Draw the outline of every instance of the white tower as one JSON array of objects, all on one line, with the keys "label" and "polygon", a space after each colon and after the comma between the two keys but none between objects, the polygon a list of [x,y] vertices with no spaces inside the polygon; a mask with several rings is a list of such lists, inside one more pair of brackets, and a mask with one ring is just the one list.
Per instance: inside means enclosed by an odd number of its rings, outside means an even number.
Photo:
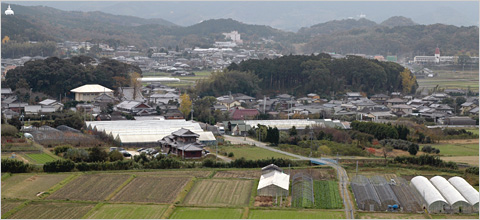
[{"label": "white tower", "polygon": [[6,11],[5,10],[5,15],[14,15],[14,12],[11,8],[9,4],[8,7]]}]

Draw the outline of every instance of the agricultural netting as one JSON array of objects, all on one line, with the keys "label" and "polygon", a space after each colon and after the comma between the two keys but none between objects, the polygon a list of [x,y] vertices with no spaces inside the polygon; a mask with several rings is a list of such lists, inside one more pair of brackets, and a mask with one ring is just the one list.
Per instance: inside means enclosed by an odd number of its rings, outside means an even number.
[{"label": "agricultural netting", "polygon": [[403,211],[412,212],[418,212],[422,211],[422,206],[423,202],[421,197],[414,188],[408,184],[406,180],[400,177],[395,177],[393,182],[390,186],[400,203],[400,207]]},{"label": "agricultural netting", "polygon": [[315,199],[314,201],[313,181],[312,177],[304,173],[298,173],[293,177],[292,182],[292,201],[291,205],[292,207],[303,208],[309,208],[314,207]]},{"label": "agricultural netting", "polygon": [[373,186],[370,182],[368,178],[362,175],[356,175],[351,182],[351,187],[354,194],[355,198],[358,208],[363,210],[370,211],[381,211],[380,207],[381,203],[380,199]]},{"label": "agricultural netting", "polygon": [[377,193],[381,203],[379,207],[383,210],[387,210],[389,205],[391,206],[394,205],[399,205],[400,203],[390,186],[389,184],[383,176],[374,176],[369,178],[370,182],[374,187]]},{"label": "agricultural netting", "polygon": [[65,126],[60,127],[57,129],[47,126],[43,126],[39,128],[32,128],[23,131],[31,134],[36,142],[43,145],[55,144],[59,143],[66,144],[83,144],[94,143],[97,141],[93,137],[86,135],[75,129]]}]

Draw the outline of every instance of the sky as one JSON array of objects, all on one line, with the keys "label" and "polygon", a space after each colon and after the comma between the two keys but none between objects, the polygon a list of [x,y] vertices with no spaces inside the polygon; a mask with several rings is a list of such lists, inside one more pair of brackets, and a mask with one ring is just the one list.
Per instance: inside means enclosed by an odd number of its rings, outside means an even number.
[{"label": "sky", "polygon": [[307,1],[303,2],[273,1],[192,1],[105,1],[101,2],[75,1],[64,2],[60,1],[5,1],[3,2],[28,6],[41,5],[68,11],[101,11],[107,13],[119,15],[127,15],[145,18],[161,18],[182,26],[189,26],[208,19],[229,18],[249,24],[267,25],[276,28],[289,31],[296,31],[302,27],[306,27],[333,20],[340,20],[350,18],[358,19],[362,13],[365,18],[379,23],[393,16],[402,16],[410,18],[415,22],[421,24],[429,24],[440,23],[461,26],[479,25],[479,1],[473,1]]}]

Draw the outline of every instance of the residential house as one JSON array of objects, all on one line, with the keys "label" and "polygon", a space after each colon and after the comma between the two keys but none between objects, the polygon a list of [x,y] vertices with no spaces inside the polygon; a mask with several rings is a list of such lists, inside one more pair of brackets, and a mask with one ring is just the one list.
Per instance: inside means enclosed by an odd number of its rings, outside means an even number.
[{"label": "residential house", "polygon": [[2,100],[11,96],[14,96],[15,95],[11,89],[12,88],[1,88],[1,98]]},{"label": "residential house", "polygon": [[55,106],[51,106],[33,105],[28,105],[26,106],[25,107],[25,114],[28,115],[43,113],[51,113],[56,111],[56,110]]},{"label": "residential house", "polygon": [[392,98],[394,99],[389,99],[385,101],[387,105],[387,107],[391,108],[392,106],[397,105],[401,105],[406,104],[407,101],[404,100],[399,98]]},{"label": "residential house", "polygon": [[154,94],[150,95],[149,99],[149,102],[167,104],[171,101],[174,102],[178,102],[179,98],[179,95],[169,92],[165,94]]},{"label": "residential house", "polygon": [[364,97],[363,96],[363,95],[358,92],[349,92],[344,96],[346,97],[346,101],[358,100]]},{"label": "residential house", "polygon": [[242,105],[241,104],[240,102],[233,99],[218,99],[217,97],[217,103],[226,106],[228,110],[232,109],[233,108],[244,108],[240,106]]},{"label": "residential house", "polygon": [[182,113],[181,114],[180,110],[176,109],[168,109],[166,113],[164,115],[165,119],[184,119],[184,117]]},{"label": "residential house", "polygon": [[149,115],[155,113],[156,113],[154,109],[150,106],[148,104],[137,101],[124,101],[115,106],[117,110],[135,115]]},{"label": "residential house", "polygon": [[398,104],[400,105],[395,105],[391,106],[392,113],[394,113],[396,115],[402,116],[407,115],[411,115],[412,113],[412,109],[414,109],[410,106],[405,104]]},{"label": "residential house", "polygon": [[81,101],[90,102],[94,101],[94,98],[102,94],[106,94],[113,97],[113,90],[110,89],[105,87],[98,84],[88,84],[76,88],[69,91],[75,93],[75,100],[77,101]]},{"label": "residential house", "polygon": [[24,110],[25,106],[28,106],[28,103],[25,103],[19,102],[17,103],[12,103],[8,104],[8,109],[12,110],[13,111],[18,113],[22,113]]},{"label": "residential house", "polygon": [[19,117],[20,114],[19,113],[14,111],[10,109],[6,109],[2,111],[2,113],[5,117],[7,119],[12,119],[14,117]]},{"label": "residential house", "polygon": [[378,104],[385,105],[386,105],[386,102],[389,98],[390,97],[384,94],[376,94],[371,97],[370,96],[370,100]]},{"label": "residential house", "polygon": [[233,120],[247,120],[254,119],[261,113],[256,109],[242,109],[237,108],[230,110],[231,117],[229,117]]},{"label": "residential house", "polygon": [[469,112],[471,110],[477,107],[478,107],[475,103],[471,102],[466,102],[462,104],[461,105],[461,114],[463,115],[467,115]]},{"label": "residential house", "polygon": [[55,108],[55,111],[60,111],[62,110],[64,105],[61,103],[55,100],[51,99],[46,99],[38,103],[39,104],[42,106],[50,106]]},{"label": "residential house", "polygon": [[476,121],[469,117],[446,117],[444,123],[444,124],[449,125],[476,125]]},{"label": "residential house", "polygon": [[173,154],[185,159],[196,159],[200,158],[204,155],[203,153],[203,149],[205,145],[198,142],[199,135],[187,129],[182,128],[174,132],[170,135],[165,137],[158,141],[162,147],[162,151],[171,154]]}]

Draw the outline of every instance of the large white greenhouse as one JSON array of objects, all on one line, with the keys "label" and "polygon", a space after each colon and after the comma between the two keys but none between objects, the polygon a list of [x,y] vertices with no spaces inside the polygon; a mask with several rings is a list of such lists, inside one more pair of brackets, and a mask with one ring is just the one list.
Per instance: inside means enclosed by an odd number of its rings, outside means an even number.
[{"label": "large white greenhouse", "polygon": [[410,183],[418,192],[427,204],[424,204],[425,208],[427,209],[429,213],[440,213],[445,212],[446,208],[448,208],[449,204],[448,203],[443,197],[441,194],[435,187],[426,177],[421,176],[417,176],[413,178],[412,178]]},{"label": "large white greenhouse", "polygon": [[467,200],[456,190],[454,186],[452,186],[444,177],[438,176],[436,176],[430,179],[432,183],[439,191],[447,201],[449,203],[451,210],[452,211],[456,213],[471,212],[471,206]]},{"label": "large white greenhouse", "polygon": [[460,177],[452,177],[447,181],[455,187],[458,191],[472,206],[472,211],[475,212],[479,212],[479,192],[473,187],[464,179]]},{"label": "large white greenhouse", "polygon": [[104,132],[106,135],[110,135],[115,139],[125,145],[134,145],[139,146],[152,145],[156,145],[158,140],[160,140],[164,137],[169,135],[173,132],[183,128],[191,130],[191,131],[200,135],[199,141],[205,144],[215,144],[216,140],[212,132],[203,130],[198,123],[190,121],[180,120],[124,120],[120,121],[87,121],[86,125],[88,129],[100,132]]}]

